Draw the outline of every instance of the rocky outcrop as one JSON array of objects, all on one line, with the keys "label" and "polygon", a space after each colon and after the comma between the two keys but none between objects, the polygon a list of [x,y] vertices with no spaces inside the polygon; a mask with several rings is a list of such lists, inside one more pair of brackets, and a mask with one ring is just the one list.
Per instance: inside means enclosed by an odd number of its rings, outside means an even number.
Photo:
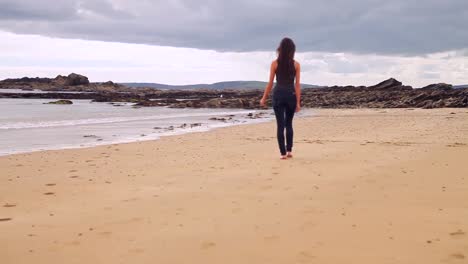
[{"label": "rocky outcrop", "polygon": [[51,80],[52,79],[46,78],[41,78],[37,77],[33,78],[27,77],[22,77],[24,78],[15,79],[11,79],[11,78],[1,81],[0,83],[4,85],[18,85],[25,84],[23,85],[30,84],[49,84]]},{"label": "rocky outcrop", "polygon": [[65,105],[69,105],[73,104],[73,102],[69,100],[57,100],[59,101],[55,101],[47,103],[45,104],[50,104]]},{"label": "rocky outcrop", "polygon": [[454,89],[450,90],[430,89],[417,89],[398,91],[391,90],[383,91],[370,91],[366,89],[357,89],[356,91],[330,90],[311,89],[303,92],[303,106],[326,108],[429,108],[452,107],[468,107],[468,89]]},{"label": "rocky outcrop", "polygon": [[[110,81],[103,83],[91,83],[87,77],[76,73],[72,73],[67,76],[59,75],[54,78],[30,78],[26,77],[17,79],[7,79],[0,82],[0,89],[13,89],[32,90],[55,91],[91,92],[97,92],[101,91],[106,92],[131,92],[135,90],[122,85],[116,84]],[[149,89],[141,89],[147,91]]]},{"label": "rocky outcrop", "polygon": [[[356,87],[352,86],[346,86],[342,87],[338,86],[322,88],[302,89],[302,107],[325,108],[409,108],[413,107],[424,108],[455,107],[468,107],[468,89],[443,89],[439,86],[430,87],[423,89],[414,89],[408,86],[404,86],[400,82],[390,81],[377,85],[368,87],[360,86]],[[197,91],[190,91],[190,96],[187,94],[178,94],[169,92],[162,92],[156,95],[157,100],[147,100],[152,96],[141,97],[137,105],[142,106],[167,106],[177,108],[184,108],[188,107],[199,108],[239,108],[250,109],[259,108],[259,100],[264,92],[261,90],[247,92],[235,91],[213,91],[210,93],[204,93]],[[175,98],[187,98],[191,97],[194,99],[186,100],[178,100]]]},{"label": "rocky outcrop", "polygon": [[66,79],[66,86],[70,86],[85,85],[89,85],[90,83],[87,77],[85,77],[85,76],[73,73],[71,73]]},{"label": "rocky outcrop", "polygon": [[376,85],[368,87],[368,89],[375,90],[410,90],[413,88],[410,86],[403,86],[402,83],[393,78],[388,79]]},{"label": "rocky outcrop", "polygon": [[[339,86],[302,89],[302,106],[316,108],[429,108],[452,107],[468,107],[468,89],[454,89],[448,84],[434,84],[422,88],[414,89],[392,78],[370,87],[360,86]],[[66,86],[76,91],[85,91],[89,93],[62,93],[58,91],[50,93],[0,93],[0,98],[29,98],[80,99],[91,99],[97,102],[127,102],[134,103],[135,107],[165,106],[175,108],[234,108],[255,109],[260,108],[259,102],[264,90],[209,90],[205,89],[195,90],[167,90],[123,88],[118,84],[110,82],[103,83],[91,83],[87,85]],[[33,86],[48,85],[51,79],[37,78],[23,78],[13,81],[7,80],[0,82],[0,88],[4,85],[10,85],[21,83],[34,83]],[[52,83],[62,82],[69,77],[59,76]],[[48,87],[48,91],[56,91]],[[267,103],[271,103],[269,99]]]},{"label": "rocky outcrop", "polygon": [[440,83],[436,84],[431,84],[420,89],[438,89],[449,90],[453,89],[453,86],[450,84],[443,83]]},{"label": "rocky outcrop", "polygon": [[58,75],[55,79],[50,79],[50,83],[48,84],[61,86],[63,87],[74,86],[84,85],[85,86],[90,84],[90,83],[87,77],[85,76],[74,73],[72,73],[67,76]]}]

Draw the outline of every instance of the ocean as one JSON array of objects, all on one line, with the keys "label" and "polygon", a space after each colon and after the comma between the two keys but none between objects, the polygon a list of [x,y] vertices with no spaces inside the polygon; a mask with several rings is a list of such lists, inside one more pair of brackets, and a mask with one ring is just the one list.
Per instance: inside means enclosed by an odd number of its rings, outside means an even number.
[{"label": "ocean", "polygon": [[[271,110],[219,109],[176,109],[165,107],[134,108],[130,103],[117,103],[121,106],[115,106],[109,103],[99,103],[88,100],[73,100],[73,105],[61,105],[43,104],[55,99],[0,99],[0,155],[5,155],[44,150],[89,147],[100,145],[158,139],[163,136],[204,131],[215,128],[236,125],[270,121],[275,118]],[[260,118],[252,119],[248,115],[262,113]],[[225,120],[211,120],[211,118],[224,118]]]}]

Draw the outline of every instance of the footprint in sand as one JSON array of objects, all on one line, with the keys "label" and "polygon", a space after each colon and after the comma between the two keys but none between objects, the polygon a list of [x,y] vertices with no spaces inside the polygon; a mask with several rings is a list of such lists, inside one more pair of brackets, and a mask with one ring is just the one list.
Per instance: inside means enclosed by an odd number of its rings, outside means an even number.
[{"label": "footprint in sand", "polygon": [[136,248],[134,249],[130,249],[129,252],[134,253],[143,253],[146,251],[144,249],[140,248]]},{"label": "footprint in sand", "polygon": [[462,147],[468,145],[464,143],[460,143],[456,142],[455,143],[446,145],[448,147]]},{"label": "footprint in sand", "polygon": [[310,229],[315,227],[318,225],[315,222],[311,221],[307,221],[303,223],[302,223],[299,228],[302,231]]},{"label": "footprint in sand", "polygon": [[70,242],[65,243],[65,245],[72,246],[79,246],[80,244],[80,242],[75,240]]},{"label": "footprint in sand", "polygon": [[201,245],[201,249],[208,249],[212,248],[216,246],[216,243],[212,242],[203,242]]},{"label": "footprint in sand", "polygon": [[309,252],[307,251],[300,251],[298,254],[298,258],[300,259],[299,262],[302,263],[310,263],[308,262],[315,258],[316,257]]},{"label": "footprint in sand", "polygon": [[121,200],[123,202],[132,202],[137,201],[140,199],[135,197],[133,198],[132,198]]},{"label": "footprint in sand", "polygon": [[100,235],[107,236],[109,236],[113,233],[109,231],[104,231],[102,232],[97,233]]},{"label": "footprint in sand", "polygon": [[461,260],[459,259],[465,259],[465,256],[463,254],[459,253],[455,253],[450,256],[453,258]]},{"label": "footprint in sand", "polygon": [[264,239],[266,241],[275,241],[279,239],[279,236],[273,235],[269,236],[265,236]]},{"label": "footprint in sand", "polygon": [[461,230],[458,230],[455,232],[450,233],[450,236],[455,237],[461,237],[465,235],[465,232]]},{"label": "footprint in sand", "polygon": [[235,207],[237,208],[234,208],[230,211],[235,214],[242,212],[241,211],[243,210],[241,208]]}]

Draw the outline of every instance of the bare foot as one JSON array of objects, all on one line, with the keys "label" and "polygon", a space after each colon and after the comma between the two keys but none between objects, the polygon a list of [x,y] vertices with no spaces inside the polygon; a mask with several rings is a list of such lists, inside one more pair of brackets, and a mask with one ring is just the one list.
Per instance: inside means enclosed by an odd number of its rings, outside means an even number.
[{"label": "bare foot", "polygon": [[282,155],[281,154],[280,159],[284,160],[287,159],[287,155]]},{"label": "bare foot", "polygon": [[287,152],[287,155],[285,155],[289,158],[292,158],[293,157],[292,152]]}]

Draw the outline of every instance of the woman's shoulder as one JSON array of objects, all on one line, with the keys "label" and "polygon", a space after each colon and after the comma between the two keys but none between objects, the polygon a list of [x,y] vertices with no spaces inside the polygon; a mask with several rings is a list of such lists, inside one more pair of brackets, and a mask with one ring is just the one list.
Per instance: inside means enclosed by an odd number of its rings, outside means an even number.
[{"label": "woman's shoulder", "polygon": [[277,60],[273,60],[275,61],[272,61],[271,65],[271,69],[274,70],[276,70],[278,65],[278,64]]},{"label": "woman's shoulder", "polygon": [[294,67],[296,71],[300,70],[300,63],[298,61],[294,60]]}]

